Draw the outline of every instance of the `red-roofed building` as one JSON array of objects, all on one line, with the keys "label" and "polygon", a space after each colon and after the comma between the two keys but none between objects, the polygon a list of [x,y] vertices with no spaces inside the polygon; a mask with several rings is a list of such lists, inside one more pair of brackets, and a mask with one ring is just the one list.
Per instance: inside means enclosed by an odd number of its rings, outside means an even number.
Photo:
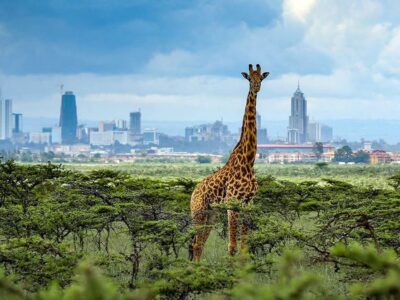
[{"label": "red-roofed building", "polygon": [[392,162],[392,158],[390,154],[387,152],[383,150],[375,150],[371,152],[370,153],[370,163],[373,164],[379,164],[390,163]]}]

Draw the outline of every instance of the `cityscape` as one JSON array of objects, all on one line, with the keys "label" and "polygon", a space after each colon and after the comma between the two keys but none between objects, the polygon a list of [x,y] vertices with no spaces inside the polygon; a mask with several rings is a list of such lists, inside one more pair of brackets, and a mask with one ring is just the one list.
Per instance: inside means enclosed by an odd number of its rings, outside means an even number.
[{"label": "cityscape", "polygon": [[[143,128],[142,113],[140,109],[128,113],[128,119],[100,120],[96,126],[87,126],[79,122],[77,111],[79,107],[76,95],[71,91],[64,91],[61,96],[59,122],[51,127],[44,127],[39,131],[23,130],[23,113],[13,112],[13,99],[0,99],[0,148],[2,156],[11,157],[24,161],[49,160],[68,162],[83,162],[90,161],[117,162],[150,159],[196,160],[200,156],[206,156],[212,161],[220,161],[232,149],[239,139],[241,128],[230,129],[222,120],[182,128],[182,135],[171,136],[159,131],[155,128]],[[341,147],[352,144],[354,151],[362,151],[369,154],[369,163],[394,163],[400,161],[400,155],[395,151],[384,151],[383,146],[372,142],[363,140],[359,143],[346,141],[334,136],[332,127],[318,121],[310,120],[307,108],[307,101],[299,83],[290,101],[290,114],[288,118],[287,135],[286,139],[280,138],[275,139],[269,136],[268,129],[262,127],[262,115],[257,113],[258,160],[267,163],[303,163],[319,161],[329,162],[335,159],[335,151]],[[322,155],[316,155],[315,149],[316,144],[322,145]]]},{"label": "cityscape", "polygon": [[292,0],[224,1],[197,0],[137,1],[1,0],[0,5],[0,299],[27,300],[123,300],[184,300],[195,299],[234,300],[306,300],[400,299],[400,1],[363,0],[355,1]]}]

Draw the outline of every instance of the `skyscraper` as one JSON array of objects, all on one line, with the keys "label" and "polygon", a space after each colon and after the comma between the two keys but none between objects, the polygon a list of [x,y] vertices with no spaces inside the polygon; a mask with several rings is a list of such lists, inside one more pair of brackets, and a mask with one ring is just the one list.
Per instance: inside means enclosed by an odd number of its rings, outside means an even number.
[{"label": "skyscraper", "polygon": [[23,130],[23,115],[20,113],[13,113],[12,116],[12,133],[14,134],[21,133]]},{"label": "skyscraper", "polygon": [[77,112],[75,95],[70,91],[66,91],[62,97],[61,109],[60,118],[61,135],[62,143],[65,144],[72,144],[76,142],[77,130]]},{"label": "skyscraper", "polygon": [[130,125],[129,130],[130,128],[130,133],[134,135],[140,135],[141,133],[141,112],[139,111],[137,112],[131,112],[130,115]]},{"label": "skyscraper", "polygon": [[311,142],[321,142],[321,124],[318,122],[309,122],[307,130],[308,136],[308,141]]},{"label": "skyscraper", "polygon": [[12,101],[11,99],[7,99],[5,100],[4,111],[4,138],[7,139],[11,138],[12,136]]},{"label": "skyscraper", "polygon": [[300,89],[299,84],[291,100],[291,116],[289,117],[288,136],[288,142],[292,144],[298,144],[306,142],[307,136],[308,117],[307,115],[307,102],[303,94]]},{"label": "skyscraper", "polygon": [[321,141],[324,142],[331,142],[333,138],[333,131],[332,127],[330,127],[326,125],[322,125],[321,128]]}]

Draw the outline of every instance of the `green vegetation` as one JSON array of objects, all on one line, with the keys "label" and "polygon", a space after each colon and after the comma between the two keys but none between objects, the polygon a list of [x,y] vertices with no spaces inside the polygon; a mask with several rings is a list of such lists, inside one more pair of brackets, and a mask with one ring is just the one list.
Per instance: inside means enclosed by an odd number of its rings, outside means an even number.
[{"label": "green vegetation", "polygon": [[202,164],[207,163],[211,163],[211,157],[207,156],[198,156],[196,160],[197,162]]},{"label": "green vegetation", "polygon": [[[289,165],[257,163],[255,166],[257,177],[272,176],[278,179],[298,182],[308,180],[313,180],[320,181],[324,178],[329,178],[343,181],[362,186],[373,186],[379,188],[385,188],[389,187],[387,178],[400,172],[400,165],[393,164],[387,165],[370,165],[364,164],[346,165],[330,164],[322,163],[322,168],[319,167],[320,162],[315,165],[309,164],[297,164]],[[174,179],[185,178],[197,181],[210,174],[222,166],[222,164],[204,164],[183,162],[181,163],[132,163],[108,164],[64,164],[65,168],[76,171],[89,172],[100,168],[108,170],[119,171],[124,172],[136,177],[146,177],[160,179]]]},{"label": "green vegetation", "polygon": [[347,163],[351,162],[356,163],[369,163],[370,158],[368,152],[362,150],[356,151],[358,152],[353,153],[353,150],[347,145],[340,148],[335,151],[334,161],[337,162],[343,162]]},{"label": "green vegetation", "polygon": [[[0,299],[166,299],[392,299],[400,298],[400,167],[359,165],[343,166],[320,164],[299,166],[257,165],[259,191],[252,205],[244,207],[234,200],[214,206],[217,222],[208,242],[201,263],[188,261],[188,247],[195,231],[190,225],[189,200],[198,178],[210,174],[219,165],[187,163],[169,165],[157,164],[114,165],[103,168],[93,165],[75,166],[16,164],[10,161],[0,164]],[[232,258],[226,255],[226,208],[240,211],[242,218],[251,228],[247,251]]]}]

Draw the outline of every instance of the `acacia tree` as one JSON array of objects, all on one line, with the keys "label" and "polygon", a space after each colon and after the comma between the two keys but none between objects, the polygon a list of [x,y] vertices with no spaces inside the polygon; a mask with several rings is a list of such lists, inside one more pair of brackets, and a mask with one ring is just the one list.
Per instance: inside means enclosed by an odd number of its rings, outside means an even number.
[{"label": "acacia tree", "polygon": [[317,160],[320,160],[322,155],[324,151],[323,147],[323,143],[319,142],[316,142],[313,146],[313,151],[317,158]]}]

